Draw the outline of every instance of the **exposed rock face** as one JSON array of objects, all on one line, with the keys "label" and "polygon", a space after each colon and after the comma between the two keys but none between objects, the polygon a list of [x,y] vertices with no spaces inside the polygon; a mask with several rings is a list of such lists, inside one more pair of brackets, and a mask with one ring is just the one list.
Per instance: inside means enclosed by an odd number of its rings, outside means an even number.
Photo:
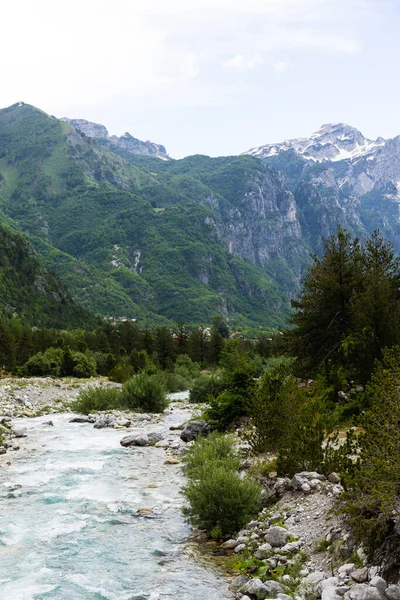
[{"label": "exposed rock face", "polygon": [[308,138],[293,139],[281,143],[271,144],[250,150],[246,153],[261,159],[266,164],[273,166],[282,172],[294,196],[295,202],[294,206],[301,230],[301,238],[309,240],[313,249],[318,252],[321,248],[321,236],[325,237],[335,230],[339,222],[354,233],[361,236],[369,235],[376,228],[385,229],[385,234],[394,244],[396,250],[400,251],[400,237],[397,230],[400,219],[400,136],[390,139],[369,140],[353,127],[340,123],[332,125],[325,125]]},{"label": "exposed rock face", "polygon": [[82,134],[90,138],[94,138],[104,140],[109,146],[122,149],[133,154],[141,154],[159,158],[166,160],[170,159],[164,146],[148,141],[142,141],[133,137],[128,131],[123,135],[119,137],[115,135],[110,136],[105,126],[82,119],[75,119],[63,118],[61,120],[69,124]]}]

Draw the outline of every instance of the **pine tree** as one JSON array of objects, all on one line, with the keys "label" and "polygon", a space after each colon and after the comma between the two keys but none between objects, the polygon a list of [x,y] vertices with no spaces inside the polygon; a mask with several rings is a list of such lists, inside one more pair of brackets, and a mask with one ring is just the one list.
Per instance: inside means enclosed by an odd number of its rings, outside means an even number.
[{"label": "pine tree", "polygon": [[336,365],[340,360],[340,348],[342,340],[350,330],[351,324],[351,301],[354,291],[358,287],[360,279],[360,245],[358,239],[352,240],[350,234],[339,227],[336,234],[324,240],[324,255],[320,258],[313,256],[313,263],[306,276],[302,290],[297,300],[291,302],[296,311],[290,322],[297,327],[289,333],[289,344],[291,352],[299,356],[299,361],[307,375],[316,370],[323,363],[328,374],[330,364]]}]

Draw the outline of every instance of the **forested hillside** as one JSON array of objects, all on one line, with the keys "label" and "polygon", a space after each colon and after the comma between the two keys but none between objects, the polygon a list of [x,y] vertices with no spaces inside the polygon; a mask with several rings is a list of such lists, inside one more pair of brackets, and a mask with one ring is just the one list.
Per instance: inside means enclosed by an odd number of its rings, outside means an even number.
[{"label": "forested hillside", "polygon": [[[174,163],[171,171],[156,170],[154,161],[138,165],[106,149],[71,126],[23,103],[0,111],[0,173],[1,213],[28,235],[48,266],[55,271],[77,300],[92,311],[108,316],[124,316],[154,323],[182,320],[188,323],[207,322],[217,312],[225,314],[233,324],[282,326],[288,313],[288,295],[281,289],[292,290],[302,265],[294,276],[284,256],[285,251],[289,258],[298,241],[292,235],[293,223],[286,217],[292,200],[276,174],[251,157],[216,159],[197,157]],[[249,180],[272,194],[266,199],[261,191],[261,201],[247,207],[248,215],[242,218],[239,209],[241,200],[249,194]],[[279,234],[279,244],[285,246],[281,257],[276,249],[276,240],[265,238],[265,225],[274,230],[280,229],[286,237],[287,245]],[[252,225],[255,221],[259,230],[252,236]],[[267,247],[271,250],[271,261],[267,260]],[[303,251],[303,263],[309,253]]]},{"label": "forested hillside", "polygon": [[73,302],[69,293],[49,271],[43,267],[35,251],[24,237],[13,232],[0,222],[0,316],[17,315],[22,321],[41,326],[62,328],[83,327],[94,327],[98,320],[87,311]]}]

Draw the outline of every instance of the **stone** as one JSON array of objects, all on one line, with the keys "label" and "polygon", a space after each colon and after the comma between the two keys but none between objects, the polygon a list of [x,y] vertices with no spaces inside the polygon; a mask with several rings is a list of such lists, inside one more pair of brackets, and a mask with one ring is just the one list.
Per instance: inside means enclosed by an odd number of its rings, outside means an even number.
[{"label": "stone", "polygon": [[20,430],[13,430],[12,432],[16,438],[22,438],[27,437],[26,433],[24,431]]},{"label": "stone", "polygon": [[329,586],[322,590],[321,596],[321,600],[342,600],[342,598],[337,592],[337,588],[334,586]]},{"label": "stone", "polygon": [[396,585],[392,584],[387,587],[385,591],[386,597],[390,600],[400,600],[400,585]]},{"label": "stone", "polygon": [[249,537],[241,535],[236,540],[236,545],[241,544],[247,544],[249,541]]},{"label": "stone", "polygon": [[54,426],[54,425],[53,421],[49,420],[50,421],[46,421],[41,424],[43,425]]},{"label": "stone", "polygon": [[319,571],[315,571],[306,576],[303,581],[304,584],[313,586],[314,587],[316,586],[325,579],[327,578],[327,576],[325,572]]},{"label": "stone", "polygon": [[96,422],[94,424],[94,428],[99,429],[106,428],[110,427],[113,428],[117,425],[117,421],[115,417],[112,415],[107,414],[105,415],[101,415],[101,416],[97,418]]},{"label": "stone", "polygon": [[221,545],[222,548],[227,550],[232,549],[236,546],[236,540],[234,539],[229,539]]},{"label": "stone", "polygon": [[248,583],[249,579],[244,575],[240,575],[234,579],[229,585],[229,589],[233,592],[235,592]]},{"label": "stone", "polygon": [[178,459],[171,457],[164,461],[164,464],[169,465],[175,465],[180,463],[180,461]]},{"label": "stone", "polygon": [[364,583],[368,581],[368,569],[367,567],[363,567],[355,570],[350,573],[351,578],[357,583]]},{"label": "stone", "polygon": [[150,445],[154,445],[162,440],[163,437],[165,432],[159,431],[154,431],[147,433],[147,435],[149,442]]},{"label": "stone", "polygon": [[242,552],[246,548],[246,544],[239,544],[238,546],[237,544],[234,550],[235,554],[236,553]]},{"label": "stone", "polygon": [[353,563],[348,563],[339,567],[338,572],[340,574],[350,575],[350,573],[354,571],[356,568],[355,564]]},{"label": "stone", "polygon": [[89,417],[75,417],[71,419],[70,418],[69,423],[88,423],[92,422]]},{"label": "stone", "polygon": [[387,582],[381,577],[377,575],[371,579],[371,580],[369,584],[377,589],[382,591],[386,589],[387,587]]},{"label": "stone", "polygon": [[[356,584],[350,587],[349,591],[344,594],[344,600],[382,600],[381,593],[374,587],[368,585],[364,583],[360,584]],[[393,598],[389,600],[394,600]]]},{"label": "stone", "polygon": [[185,442],[189,442],[195,440],[199,436],[204,436],[208,435],[211,431],[211,427],[210,423],[204,420],[199,420],[195,421],[192,421],[187,424],[185,428],[180,435],[180,438]]},{"label": "stone", "polygon": [[296,552],[300,549],[302,545],[302,541],[292,541],[294,542],[290,542],[286,543],[282,548],[281,546],[281,552],[287,554],[291,554]]},{"label": "stone", "polygon": [[270,544],[274,547],[281,547],[285,545],[291,537],[295,537],[292,533],[284,528],[279,526],[272,526],[267,530],[264,540]]},{"label": "stone", "polygon": [[303,483],[300,489],[305,493],[309,493],[311,491],[311,487],[310,487],[309,483]]},{"label": "stone", "polygon": [[229,589],[232,591],[240,590],[239,589],[247,584],[249,580],[246,576],[242,575],[241,575],[237,577],[229,584]]},{"label": "stone", "polygon": [[6,448],[4,446],[0,446],[0,455],[6,454],[7,452]]},{"label": "stone", "polygon": [[332,472],[328,477],[328,481],[334,484],[339,484],[340,482],[340,477],[336,472]]},{"label": "stone", "polygon": [[262,583],[260,579],[254,579],[249,582],[242,588],[244,592],[249,594],[254,597],[258,600],[262,600],[268,597],[268,591],[264,584]]},{"label": "stone", "polygon": [[272,549],[272,546],[268,543],[267,543],[260,545],[255,554],[255,556],[260,560],[261,560],[268,557],[271,553]]},{"label": "stone", "polygon": [[148,438],[146,434],[136,434],[132,435],[126,436],[124,438],[120,440],[120,442],[121,446],[125,447],[134,446],[144,446],[148,445]]}]

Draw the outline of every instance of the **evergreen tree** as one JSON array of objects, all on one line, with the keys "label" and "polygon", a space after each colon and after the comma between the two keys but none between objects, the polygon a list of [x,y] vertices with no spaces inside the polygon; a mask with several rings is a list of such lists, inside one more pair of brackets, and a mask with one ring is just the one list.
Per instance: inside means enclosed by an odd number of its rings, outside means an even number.
[{"label": "evergreen tree", "polygon": [[360,245],[358,239],[351,240],[350,234],[339,227],[336,234],[324,240],[324,255],[320,258],[313,256],[313,263],[306,276],[302,291],[297,299],[291,302],[296,311],[290,322],[297,326],[289,335],[289,342],[292,352],[298,356],[300,363],[308,374],[323,364],[329,376],[329,364],[336,365],[339,359],[341,342],[345,335],[349,332],[351,325],[351,301],[354,291],[360,283]]}]

